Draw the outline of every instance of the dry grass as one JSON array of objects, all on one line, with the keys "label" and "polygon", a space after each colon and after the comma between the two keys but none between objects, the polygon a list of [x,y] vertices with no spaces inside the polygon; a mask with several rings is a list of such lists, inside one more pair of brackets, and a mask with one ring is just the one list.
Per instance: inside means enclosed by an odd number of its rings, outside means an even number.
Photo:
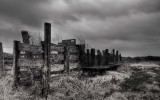
[{"label": "dry grass", "polygon": [[[158,64],[153,62],[143,62],[141,63],[126,63],[119,67],[117,71],[110,71],[106,72],[106,74],[102,76],[88,77],[82,76],[81,72],[73,72],[68,76],[64,75],[60,75],[55,77],[53,77],[50,87],[51,87],[49,97],[48,95],[48,100],[159,100],[160,98],[160,68]],[[13,83],[12,79],[9,75],[8,77],[3,77],[0,81],[0,100],[40,100],[40,98],[35,95],[40,93],[35,93],[34,88],[38,89],[38,86],[27,89],[22,88],[15,90],[12,89],[12,83]]]}]

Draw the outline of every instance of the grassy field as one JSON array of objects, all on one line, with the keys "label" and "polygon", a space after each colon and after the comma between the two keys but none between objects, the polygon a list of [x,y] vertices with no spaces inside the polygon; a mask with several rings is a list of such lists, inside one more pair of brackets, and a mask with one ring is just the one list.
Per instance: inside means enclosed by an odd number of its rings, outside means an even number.
[{"label": "grassy field", "polygon": [[[48,95],[48,100],[159,100],[160,98],[160,62],[148,62],[130,63],[126,62],[115,71],[107,71],[105,75],[92,77],[88,77],[87,75],[82,75],[82,72],[72,72],[69,76],[63,75],[59,75],[51,78],[52,81],[50,85],[51,87],[49,97]],[[0,79],[0,100],[40,100],[40,98],[35,94],[39,94],[39,86],[34,86],[28,89],[20,88],[18,90],[14,90],[12,87],[13,82],[11,76],[7,76]]]}]

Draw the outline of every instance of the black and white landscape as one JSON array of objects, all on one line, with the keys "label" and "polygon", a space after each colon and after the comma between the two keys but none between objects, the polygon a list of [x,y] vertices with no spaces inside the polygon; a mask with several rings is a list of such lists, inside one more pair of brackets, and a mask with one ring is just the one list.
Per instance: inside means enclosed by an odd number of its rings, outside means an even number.
[{"label": "black and white landscape", "polygon": [[160,0],[0,0],[0,100],[159,100],[160,98],[160,52]]}]

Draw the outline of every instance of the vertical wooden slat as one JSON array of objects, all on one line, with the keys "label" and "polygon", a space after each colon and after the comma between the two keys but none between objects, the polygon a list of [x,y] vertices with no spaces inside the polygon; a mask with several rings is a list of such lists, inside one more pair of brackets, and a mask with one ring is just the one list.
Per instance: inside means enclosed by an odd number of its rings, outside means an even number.
[{"label": "vertical wooden slat", "polygon": [[105,65],[108,65],[109,63],[109,50],[107,49],[105,49]]},{"label": "vertical wooden slat", "polygon": [[122,61],[122,57],[120,53],[119,56],[119,60]]},{"label": "vertical wooden slat", "polygon": [[18,76],[18,72],[19,70],[18,65],[18,61],[20,52],[18,48],[18,46],[20,42],[21,41],[14,41],[14,46],[13,55],[14,53],[13,62],[13,72],[14,82],[14,86],[17,87],[18,83],[18,79],[19,81]]},{"label": "vertical wooden slat", "polygon": [[119,59],[117,58],[119,58],[118,51],[117,49],[116,54],[116,61],[117,63]]},{"label": "vertical wooden slat", "polygon": [[95,49],[93,47],[91,50],[91,66],[94,66],[95,64]]},{"label": "vertical wooden slat", "polygon": [[51,37],[51,24],[49,23],[45,23],[44,26],[44,35],[45,33],[44,38],[44,58],[43,56],[45,63],[44,62],[43,75],[43,83],[42,96],[46,98],[47,98],[48,93],[49,91],[49,89],[50,85],[49,87],[50,77],[50,53],[51,55],[50,51]]},{"label": "vertical wooden slat", "polygon": [[85,56],[85,45],[81,44],[80,45],[76,45],[78,46],[79,54],[79,63],[81,67],[86,67],[85,62],[85,58],[84,60]]},{"label": "vertical wooden slat", "polygon": [[66,44],[64,48],[64,71],[69,75],[70,70],[69,65],[69,58],[70,54],[68,53],[70,53],[70,49],[68,45]]},{"label": "vertical wooden slat", "polygon": [[115,49],[114,48],[112,52],[113,54],[112,58],[113,56],[113,63],[115,63]]},{"label": "vertical wooden slat", "polygon": [[102,65],[105,65],[105,58],[106,54],[105,56],[105,50],[102,50]]},{"label": "vertical wooden slat", "polygon": [[87,51],[87,63],[86,67],[89,67],[90,65],[90,52],[88,48]]},{"label": "vertical wooden slat", "polygon": [[4,71],[4,60],[3,47],[1,41],[0,44],[0,76],[3,75]]},{"label": "vertical wooden slat", "polygon": [[101,66],[102,60],[102,55],[100,50],[97,50],[97,56],[98,64],[96,65]]}]

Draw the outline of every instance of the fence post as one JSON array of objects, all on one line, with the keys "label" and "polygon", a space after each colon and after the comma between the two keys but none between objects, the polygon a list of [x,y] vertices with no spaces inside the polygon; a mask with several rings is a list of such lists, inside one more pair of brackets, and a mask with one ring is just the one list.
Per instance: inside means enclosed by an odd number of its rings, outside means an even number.
[{"label": "fence post", "polygon": [[102,65],[105,65],[105,58],[106,54],[105,56],[105,50],[102,50]]},{"label": "fence post", "polygon": [[18,66],[18,61],[20,52],[18,48],[18,46],[20,42],[21,41],[14,41],[14,46],[13,55],[14,53],[13,57],[14,55],[13,60],[13,73],[14,81],[14,85],[17,89],[19,79],[18,76],[19,67]]},{"label": "fence post", "polygon": [[70,70],[69,65],[69,55],[70,49],[68,45],[66,44],[64,47],[64,71],[69,75]]},{"label": "fence post", "polygon": [[116,61],[118,64],[119,59],[118,54],[118,49],[116,52]]},{"label": "fence post", "polygon": [[0,43],[0,76],[4,74],[4,60],[3,47],[1,41]]},{"label": "fence post", "polygon": [[119,60],[122,61],[122,57],[120,53],[119,56]]},{"label": "fence post", "polygon": [[91,66],[94,66],[95,64],[95,49],[93,47],[91,50]]},{"label": "fence post", "polygon": [[91,50],[87,49],[87,67],[90,67],[90,51]]},{"label": "fence post", "polygon": [[108,65],[109,63],[109,52],[108,54],[109,50],[107,49],[105,49],[105,65]]},{"label": "fence post", "polygon": [[[21,31],[23,43],[28,44],[30,44],[30,40],[29,40],[31,36],[28,34],[28,31]],[[25,57],[28,58],[32,58],[32,53],[30,52],[25,52]]]},{"label": "fence post", "polygon": [[78,44],[79,54],[79,62],[81,67],[86,67],[85,62],[85,58],[84,60],[85,56],[85,45],[81,44],[79,46]]},{"label": "fence post", "polygon": [[44,62],[43,75],[43,80],[42,78],[43,82],[42,97],[48,98],[47,97],[49,91],[49,89],[50,85],[49,87],[50,77],[50,51],[51,37],[51,24],[49,23],[45,23],[44,26],[44,35],[45,33],[44,38],[44,49],[43,47],[44,51],[44,58],[43,56],[45,63]]},{"label": "fence post", "polygon": [[97,50],[97,58],[98,62],[97,65],[100,66],[101,64],[101,59],[102,55],[101,57],[101,51],[99,50]]},{"label": "fence post", "polygon": [[112,54],[113,58],[113,63],[115,63],[115,49],[113,49],[113,56]]}]

